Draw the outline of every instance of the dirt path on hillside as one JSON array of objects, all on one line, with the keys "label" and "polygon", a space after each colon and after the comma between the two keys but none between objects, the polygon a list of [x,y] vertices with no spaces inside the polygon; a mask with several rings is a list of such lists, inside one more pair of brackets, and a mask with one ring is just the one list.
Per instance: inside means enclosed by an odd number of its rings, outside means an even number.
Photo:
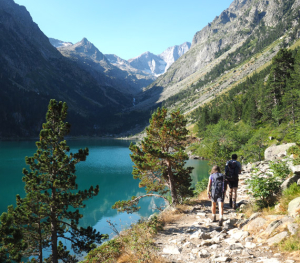
[{"label": "dirt path on hillside", "polygon": [[[219,227],[217,222],[212,222],[210,209],[211,203],[209,200],[195,201],[194,205],[187,208],[182,214],[180,218],[173,223],[167,224],[164,228],[158,235],[155,240],[160,255],[168,262],[188,262],[192,263],[201,262],[227,262],[250,263],[254,262],[271,263],[282,263],[280,262],[290,263],[299,262],[294,259],[289,259],[283,254],[279,252],[277,248],[268,246],[270,245],[254,234],[265,231],[265,227],[258,222],[254,224],[254,228],[250,231],[245,230],[245,224],[250,222],[248,218],[247,222],[244,218],[244,214],[237,212],[229,207],[227,198],[226,197],[224,208],[224,219],[223,226]],[[238,196],[238,206],[249,201],[245,181],[250,176],[250,172],[243,172],[240,177]],[[259,212],[249,219],[253,221],[260,216]]]}]

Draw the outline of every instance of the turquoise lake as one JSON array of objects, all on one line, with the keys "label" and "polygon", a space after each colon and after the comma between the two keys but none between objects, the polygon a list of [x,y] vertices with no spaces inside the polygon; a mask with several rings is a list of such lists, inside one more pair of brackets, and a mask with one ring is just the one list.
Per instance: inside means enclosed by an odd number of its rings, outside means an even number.
[{"label": "turquoise lake", "polygon": [[[86,202],[86,207],[80,211],[84,216],[80,222],[81,226],[92,226],[102,233],[111,234],[112,232],[106,220],[111,220],[117,227],[120,230],[127,227],[133,222],[137,221],[141,217],[147,217],[154,212],[153,207],[154,203],[159,204],[160,200],[153,198],[142,199],[140,202],[141,210],[137,213],[132,214],[120,213],[110,208],[117,200],[127,200],[133,195],[137,196],[144,193],[144,189],[138,186],[139,181],[132,178],[132,162],[129,155],[130,153],[129,147],[130,141],[114,140],[70,140],[66,142],[71,148],[71,152],[75,152],[80,148],[89,147],[89,155],[86,161],[82,162],[77,165],[77,183],[80,189],[87,189],[92,185],[99,185],[100,189],[99,195],[91,199]],[[7,205],[15,205],[15,199],[16,193],[25,196],[22,170],[25,166],[25,156],[33,156],[36,150],[35,141],[23,141],[13,142],[5,141],[0,143],[0,213],[7,211]],[[192,175],[193,184],[209,175],[209,167],[206,161],[194,160],[189,160],[186,165],[194,167]]]}]

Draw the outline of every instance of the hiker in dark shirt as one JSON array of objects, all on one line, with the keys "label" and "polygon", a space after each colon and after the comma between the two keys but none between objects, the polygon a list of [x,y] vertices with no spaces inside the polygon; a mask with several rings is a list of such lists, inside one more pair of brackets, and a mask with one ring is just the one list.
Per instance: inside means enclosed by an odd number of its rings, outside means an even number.
[{"label": "hiker in dark shirt", "polygon": [[219,166],[215,165],[212,169],[209,179],[207,190],[207,194],[209,199],[211,199],[212,204],[211,211],[212,209],[213,222],[216,222],[216,204],[218,201],[219,211],[219,226],[222,226],[223,218],[223,210],[224,198],[226,190],[226,187],[224,175],[220,172],[220,170]]},{"label": "hiker in dark shirt", "polygon": [[225,170],[225,175],[226,181],[229,186],[229,206],[236,210],[237,193],[239,179],[239,175],[241,172],[242,167],[241,166],[240,162],[237,161],[238,156],[235,154],[232,155],[232,160],[231,160],[226,163]]}]

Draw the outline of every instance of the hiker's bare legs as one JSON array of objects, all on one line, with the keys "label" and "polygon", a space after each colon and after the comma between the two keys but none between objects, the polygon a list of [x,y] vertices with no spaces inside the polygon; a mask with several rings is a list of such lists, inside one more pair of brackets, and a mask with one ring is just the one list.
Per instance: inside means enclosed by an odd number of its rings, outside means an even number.
[{"label": "hiker's bare legs", "polygon": [[212,202],[211,210],[213,215],[217,214],[216,213],[216,202]]},{"label": "hiker's bare legs", "polygon": [[216,220],[216,202],[212,202],[214,201],[210,202],[212,203],[211,209],[212,213],[212,219],[214,223]]},{"label": "hiker's bare legs", "polygon": [[232,200],[233,204],[236,205],[237,197],[237,187],[233,187],[229,189],[229,199]]},{"label": "hiker's bare legs", "polygon": [[220,218],[223,217],[223,213],[224,211],[223,207],[224,203],[222,202],[218,202],[219,210],[219,216]]}]

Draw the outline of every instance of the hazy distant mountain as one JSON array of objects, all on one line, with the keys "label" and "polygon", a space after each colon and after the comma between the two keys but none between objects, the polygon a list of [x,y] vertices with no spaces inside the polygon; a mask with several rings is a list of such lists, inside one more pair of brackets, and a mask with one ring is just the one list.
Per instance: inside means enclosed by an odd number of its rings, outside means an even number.
[{"label": "hazy distant mountain", "polygon": [[102,53],[90,42],[84,37],[81,41],[73,45],[70,45],[57,48],[64,56],[70,58],[75,62],[83,69],[91,73],[94,78],[100,83],[104,82],[106,86],[111,86],[123,93],[130,94],[134,95],[142,90],[142,88],[147,86],[155,80],[152,75],[146,74],[130,67],[120,68],[111,63],[109,59]]},{"label": "hazy distant mountain", "polygon": [[128,60],[129,64],[133,67],[137,69],[139,69],[148,73],[152,73],[156,76],[163,74],[165,70],[166,66],[166,62],[159,57],[160,56],[155,55],[150,52],[147,51],[139,56]]},{"label": "hazy distant mountain", "polygon": [[186,42],[182,44],[182,45],[170,47],[163,52],[159,55],[155,55],[150,52],[146,52],[137,57],[128,60],[129,64],[133,67],[135,68],[156,76],[156,77],[166,72],[167,70],[175,61],[189,50],[191,46],[191,43],[187,42]]},{"label": "hazy distant mountain", "polygon": [[[67,102],[69,109],[69,115],[68,119],[72,124],[72,134],[90,135],[95,134],[100,135],[110,130],[108,123],[113,120],[114,116],[126,107],[132,105],[132,98],[123,94],[115,89],[97,81],[93,76],[65,57],[54,47],[50,44],[49,40],[32,20],[31,16],[24,6],[20,6],[12,0],[0,0],[0,70],[1,74],[0,81],[0,117],[1,121],[0,132],[0,137],[27,136],[38,136],[41,125],[45,120],[45,115],[50,98]],[[117,116],[117,120],[121,119]]]},{"label": "hazy distant mountain", "polygon": [[50,43],[55,47],[57,48],[60,47],[73,45],[74,44],[70,42],[66,42],[52,38],[49,38]]}]

